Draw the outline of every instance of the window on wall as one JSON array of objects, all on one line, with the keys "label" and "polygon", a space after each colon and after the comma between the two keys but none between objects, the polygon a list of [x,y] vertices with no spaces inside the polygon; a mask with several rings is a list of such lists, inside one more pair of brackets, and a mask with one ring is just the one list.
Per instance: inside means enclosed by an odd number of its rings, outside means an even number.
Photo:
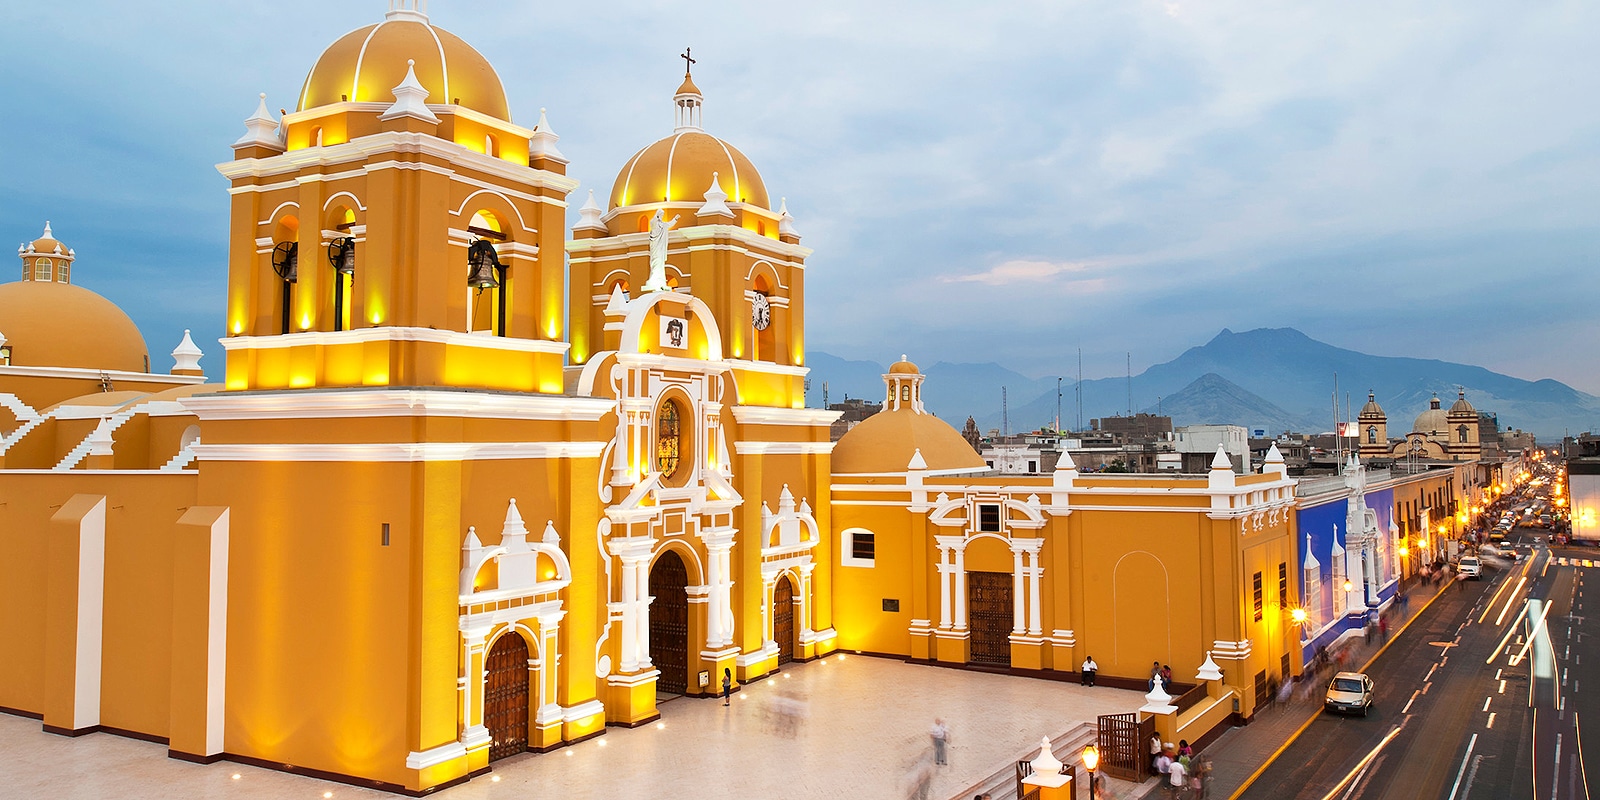
[{"label": "window on wall", "polygon": [[842,532],[840,547],[840,564],[847,567],[875,567],[875,534],[868,530],[857,528],[849,528]]},{"label": "window on wall", "polygon": [[978,505],[978,530],[982,532],[1001,532],[1001,508],[999,504],[986,503]]},{"label": "window on wall", "polygon": [[52,275],[53,263],[51,259],[44,258],[40,258],[35,261],[34,275],[33,278],[36,281],[50,281]]},{"label": "window on wall", "polygon": [[1280,562],[1278,572],[1278,602],[1281,607],[1288,607],[1288,594],[1287,589],[1288,583],[1286,562]]},{"label": "window on wall", "polygon": [[661,405],[658,415],[657,426],[656,469],[665,477],[669,478],[676,474],[680,465],[681,443],[680,427],[681,423],[680,414],[677,404],[669,400]]},{"label": "window on wall", "polygon": [[1263,576],[1261,572],[1255,572],[1253,578],[1253,617],[1254,621],[1259,622],[1263,620]]},{"label": "window on wall", "polygon": [[911,397],[911,388],[909,384],[902,384],[900,392],[900,400],[904,402],[910,401]]},{"label": "window on wall", "polygon": [[1465,444],[1468,440],[1468,427],[1464,425],[1458,427],[1458,441]]},{"label": "window on wall", "polygon": [[1375,426],[1370,426],[1367,430],[1367,439],[1368,443],[1377,443],[1377,430]]},{"label": "window on wall", "polygon": [[11,362],[11,355],[12,351],[10,345],[0,346],[0,366],[10,366]]}]

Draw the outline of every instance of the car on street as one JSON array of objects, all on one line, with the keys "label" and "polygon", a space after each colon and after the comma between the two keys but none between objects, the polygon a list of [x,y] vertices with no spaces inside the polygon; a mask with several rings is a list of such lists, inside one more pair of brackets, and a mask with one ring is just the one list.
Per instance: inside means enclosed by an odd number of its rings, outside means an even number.
[{"label": "car on street", "polygon": [[1481,574],[1481,563],[1479,558],[1472,556],[1464,556],[1459,561],[1457,566],[1458,572],[1463,578],[1475,579],[1479,578]]},{"label": "car on street", "polygon": [[1374,693],[1373,682],[1365,673],[1347,672],[1339,672],[1330,681],[1325,698],[1325,707],[1326,711],[1347,713],[1359,711],[1362,716],[1367,716],[1374,702]]}]

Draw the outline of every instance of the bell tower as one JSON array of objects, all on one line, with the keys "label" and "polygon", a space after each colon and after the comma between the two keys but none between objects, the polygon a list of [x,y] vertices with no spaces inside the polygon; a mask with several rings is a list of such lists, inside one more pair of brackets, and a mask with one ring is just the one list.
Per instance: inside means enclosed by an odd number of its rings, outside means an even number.
[{"label": "bell tower", "polygon": [[[607,348],[606,308],[618,291],[633,299],[659,287],[652,280],[701,300],[709,308],[724,339],[724,357],[733,363],[746,403],[799,408],[804,405],[804,263],[809,254],[783,201],[773,204],[755,164],[730,143],[707,133],[704,127],[704,96],[688,72],[673,95],[673,133],[639,150],[620,170],[604,208],[591,191],[567,245],[570,264],[571,361],[582,365]],[[652,276],[653,252],[662,255],[661,276]],[[685,52],[686,66],[695,63]],[[666,230],[652,233],[665,222]]]},{"label": "bell tower", "polygon": [[1367,459],[1389,455],[1391,451],[1387,437],[1386,414],[1375,400],[1375,392],[1369,391],[1368,401],[1362,408],[1358,415],[1359,437],[1358,451],[1361,457]]},{"label": "bell tower", "polygon": [[482,56],[454,36],[430,25],[422,2],[394,2],[382,23],[352,33],[329,48],[308,75],[298,110],[274,117],[263,95],[229,161],[217,167],[230,181],[232,201],[226,347],[228,389],[259,389],[389,385],[438,386],[560,393],[565,353],[563,238],[566,197],[575,186],[544,114],[532,130],[512,123],[497,75]]}]

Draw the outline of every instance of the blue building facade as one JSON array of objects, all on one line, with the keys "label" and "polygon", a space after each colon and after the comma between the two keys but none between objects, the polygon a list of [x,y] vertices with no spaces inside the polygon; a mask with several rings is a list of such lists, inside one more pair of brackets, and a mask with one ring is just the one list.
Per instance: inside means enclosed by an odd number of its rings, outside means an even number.
[{"label": "blue building facade", "polygon": [[[1392,602],[1399,584],[1398,529],[1394,520],[1394,489],[1361,490],[1363,513],[1355,519],[1355,532],[1351,533],[1353,491],[1302,499],[1297,512],[1300,571],[1300,596],[1307,615],[1300,637],[1302,665],[1309,663],[1319,648],[1362,631],[1370,614]],[[1363,566],[1362,539],[1370,533],[1372,540]],[[1342,589],[1347,580],[1351,585],[1350,592]]]}]

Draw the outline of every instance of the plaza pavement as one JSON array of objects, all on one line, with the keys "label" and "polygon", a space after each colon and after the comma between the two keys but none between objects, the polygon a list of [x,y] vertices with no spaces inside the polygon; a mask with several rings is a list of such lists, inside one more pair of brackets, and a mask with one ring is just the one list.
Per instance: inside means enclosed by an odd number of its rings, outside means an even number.
[{"label": "plaza pavement", "polygon": [[[935,717],[943,717],[951,729],[950,765],[933,770],[930,798],[946,800],[1000,772],[1010,773],[1018,756],[1035,754],[1042,736],[1058,737],[1103,714],[1133,712],[1144,700],[1138,692],[914,664],[881,658],[835,655],[825,660],[787,666],[782,673],[741,689],[728,709],[716,700],[680,698],[663,703],[661,722],[636,729],[610,728],[604,736],[545,754],[526,754],[495,762],[493,773],[437,795],[452,800],[543,797],[673,798],[905,798],[912,795],[912,778],[931,755],[928,731]],[[0,715],[0,796],[90,800],[113,797],[125,800],[282,800],[286,798],[390,798],[394,795],[226,762],[203,766],[167,759],[164,746],[103,734],[70,739],[43,733],[37,720]],[[785,715],[785,709],[798,706],[804,712]]]}]

